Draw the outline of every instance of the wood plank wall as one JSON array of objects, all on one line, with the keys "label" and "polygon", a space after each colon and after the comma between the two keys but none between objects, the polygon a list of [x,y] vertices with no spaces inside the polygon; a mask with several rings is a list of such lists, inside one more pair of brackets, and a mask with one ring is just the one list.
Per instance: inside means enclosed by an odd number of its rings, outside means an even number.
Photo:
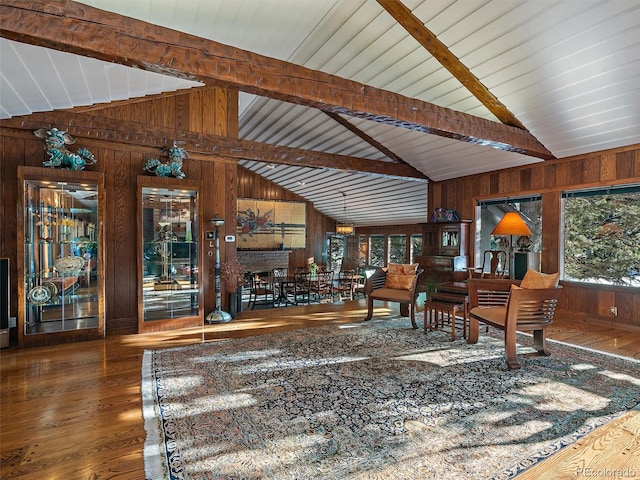
[{"label": "wood plank wall", "polygon": [[[137,177],[145,174],[142,167],[147,159],[155,157],[162,158],[162,152],[155,148],[76,138],[72,150],[82,147],[88,148],[98,160],[96,165],[87,169],[105,173],[106,198],[105,213],[105,246],[106,334],[110,335],[136,332],[138,323],[137,290]],[[109,118],[219,135],[237,136],[237,91],[213,88],[116,106],[109,106],[89,113]],[[203,204],[202,230],[209,230],[208,219],[217,214],[226,219],[221,235],[235,234],[236,201],[239,196],[269,199],[304,200],[238,166],[236,160],[215,156],[195,155],[185,161],[183,170],[189,183],[200,183],[200,200]],[[16,182],[18,164],[40,167],[47,158],[43,148],[43,142],[30,131],[3,127],[0,131],[0,190],[3,196],[0,211],[0,256],[11,258],[11,316],[17,316],[17,284],[19,280],[16,269]],[[290,257],[292,265],[304,265],[308,256],[322,257],[325,232],[335,228],[335,221],[319,213],[308,203],[307,210],[308,228],[307,249],[295,250]],[[212,311],[214,305],[212,276],[202,275],[202,287],[204,291],[204,312]],[[222,261],[235,255],[235,243],[223,242]],[[204,272],[209,270],[209,260],[204,245],[201,262]],[[223,302],[226,309],[227,295],[223,293]],[[51,125],[63,130],[65,125]]]},{"label": "wood plank wall", "polygon": [[[640,182],[640,145],[602,152],[431,184],[429,190],[429,212],[437,207],[454,208],[464,218],[473,219],[477,200],[535,193],[543,195],[543,271],[556,271],[559,263],[560,245],[560,199],[562,190]],[[107,254],[106,290],[106,334],[131,333],[137,331],[136,204],[136,180],[146,159],[161,155],[157,149],[78,138],[74,148],[87,147],[99,158],[95,169],[105,173],[107,194],[106,216]],[[221,135],[237,136],[237,92],[223,89],[204,89],[194,92],[107,107],[93,113],[110,118]],[[238,197],[302,201],[300,197],[238,166],[236,161],[214,156],[199,155],[184,163],[187,179],[201,179],[201,200],[205,205],[203,218],[208,219],[217,213],[227,220],[221,234],[235,234],[235,205]],[[16,182],[18,165],[41,166],[45,158],[42,140],[35,137],[30,131],[2,128],[0,147],[0,191],[2,195],[0,210],[0,255],[11,259],[12,299],[16,297]],[[627,327],[640,328],[640,294],[637,290],[566,284],[560,307],[581,313],[589,320],[604,320]],[[304,265],[312,255],[318,263],[326,263],[327,232],[335,231],[335,221],[319,213],[307,203],[307,249],[294,250],[290,257],[290,267]],[[213,307],[213,289],[204,277],[205,311]],[[379,227],[376,233],[385,234],[408,232],[413,229],[405,227]],[[235,243],[224,244],[222,260],[235,254]],[[610,305],[618,305],[619,315],[615,319],[608,314]],[[18,314],[15,299],[11,306],[12,315]]]},{"label": "wood plank wall", "polygon": [[[475,210],[478,200],[532,194],[542,194],[543,233],[542,272],[555,272],[559,270],[561,250],[561,196],[563,191],[598,187],[609,185],[640,184],[640,145],[633,146],[538,163],[532,165],[454,179],[429,185],[428,200],[430,211],[439,207],[455,209],[462,218],[475,220]],[[563,282],[564,289],[559,308],[581,313],[585,320],[608,323],[627,328],[640,329],[640,289],[587,285],[574,282]],[[609,311],[610,306],[618,306],[618,317],[613,317]],[[475,236],[472,225],[472,241]]]}]

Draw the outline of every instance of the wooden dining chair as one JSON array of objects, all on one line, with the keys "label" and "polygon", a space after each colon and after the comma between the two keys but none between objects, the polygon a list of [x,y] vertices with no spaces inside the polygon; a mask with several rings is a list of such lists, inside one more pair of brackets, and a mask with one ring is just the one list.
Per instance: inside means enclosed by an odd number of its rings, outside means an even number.
[{"label": "wooden dining chair", "polygon": [[256,275],[249,275],[248,277],[250,281],[249,292],[249,300],[246,308],[253,310],[257,304],[264,305],[272,304],[270,305],[275,306],[275,290],[271,283],[264,281]]},{"label": "wooden dining chair", "polygon": [[335,283],[335,291],[338,297],[338,301],[347,300],[354,300],[355,282],[355,270],[346,270],[341,272],[340,272]]},{"label": "wooden dining chair", "polygon": [[332,301],[334,288],[333,285],[333,281],[334,271],[321,271],[316,274],[316,277],[310,283],[312,296],[316,297],[319,302],[325,299]]},{"label": "wooden dining chair", "polygon": [[509,271],[509,253],[502,250],[488,250],[483,252],[483,261],[481,266],[468,268],[469,278],[485,278],[489,279],[496,278],[503,278],[508,277]]},{"label": "wooden dining chair", "polygon": [[296,303],[305,303],[310,304],[310,299],[311,291],[310,280],[311,274],[307,271],[299,271],[294,274],[294,298]]}]

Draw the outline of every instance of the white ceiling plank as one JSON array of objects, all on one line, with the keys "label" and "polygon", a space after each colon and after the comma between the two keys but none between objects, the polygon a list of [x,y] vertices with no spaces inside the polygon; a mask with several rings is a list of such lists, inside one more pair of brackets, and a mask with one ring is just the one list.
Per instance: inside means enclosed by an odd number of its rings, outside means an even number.
[{"label": "white ceiling plank", "polygon": [[[407,0],[403,2],[546,147],[559,157],[640,143],[640,2],[633,0]],[[373,0],[327,0],[320,2],[289,0],[81,0],[86,4],[341,76],[496,122],[496,118]],[[193,87],[196,83],[0,39],[0,116],[4,118],[70,106],[132,98]],[[342,197],[335,188],[348,189],[356,220],[381,224],[425,221],[427,184],[383,177],[281,165],[271,169],[256,161],[247,167],[320,205],[324,213],[335,218],[342,213]],[[319,111],[239,92],[239,137],[245,139],[377,160],[387,160],[385,155]],[[347,120],[435,181],[539,161],[532,158],[355,118]]]}]

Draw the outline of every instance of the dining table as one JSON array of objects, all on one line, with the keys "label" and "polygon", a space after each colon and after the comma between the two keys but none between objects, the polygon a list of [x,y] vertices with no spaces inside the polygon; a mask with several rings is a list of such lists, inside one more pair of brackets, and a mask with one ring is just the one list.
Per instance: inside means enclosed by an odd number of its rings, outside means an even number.
[{"label": "dining table", "polygon": [[[296,297],[295,287],[296,283],[299,279],[295,275],[291,275],[261,277],[261,282],[269,283],[275,287],[277,286],[277,295],[274,300],[274,306],[283,306],[298,305]],[[309,275],[307,279],[311,284],[319,281],[321,277],[317,275]],[[343,272],[338,272],[338,274],[334,276],[333,283],[337,282],[343,279]],[[358,274],[354,274],[353,278],[356,283],[366,278],[365,276]]]},{"label": "dining table", "polygon": [[297,305],[295,297],[295,289],[292,293],[290,288],[295,288],[296,277],[292,275],[280,275],[278,276],[273,276],[263,277],[262,280],[276,287],[277,295],[274,299],[274,306],[280,306]]}]

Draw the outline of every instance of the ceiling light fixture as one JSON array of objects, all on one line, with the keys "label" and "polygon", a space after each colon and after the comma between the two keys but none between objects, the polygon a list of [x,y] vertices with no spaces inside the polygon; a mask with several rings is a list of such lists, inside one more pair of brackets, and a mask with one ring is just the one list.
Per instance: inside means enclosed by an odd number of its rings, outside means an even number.
[{"label": "ceiling light fixture", "polygon": [[343,196],[343,217],[342,221],[336,224],[336,233],[341,234],[346,236],[350,236],[355,234],[355,225],[351,220],[347,211],[346,199],[347,193],[341,192]]}]

